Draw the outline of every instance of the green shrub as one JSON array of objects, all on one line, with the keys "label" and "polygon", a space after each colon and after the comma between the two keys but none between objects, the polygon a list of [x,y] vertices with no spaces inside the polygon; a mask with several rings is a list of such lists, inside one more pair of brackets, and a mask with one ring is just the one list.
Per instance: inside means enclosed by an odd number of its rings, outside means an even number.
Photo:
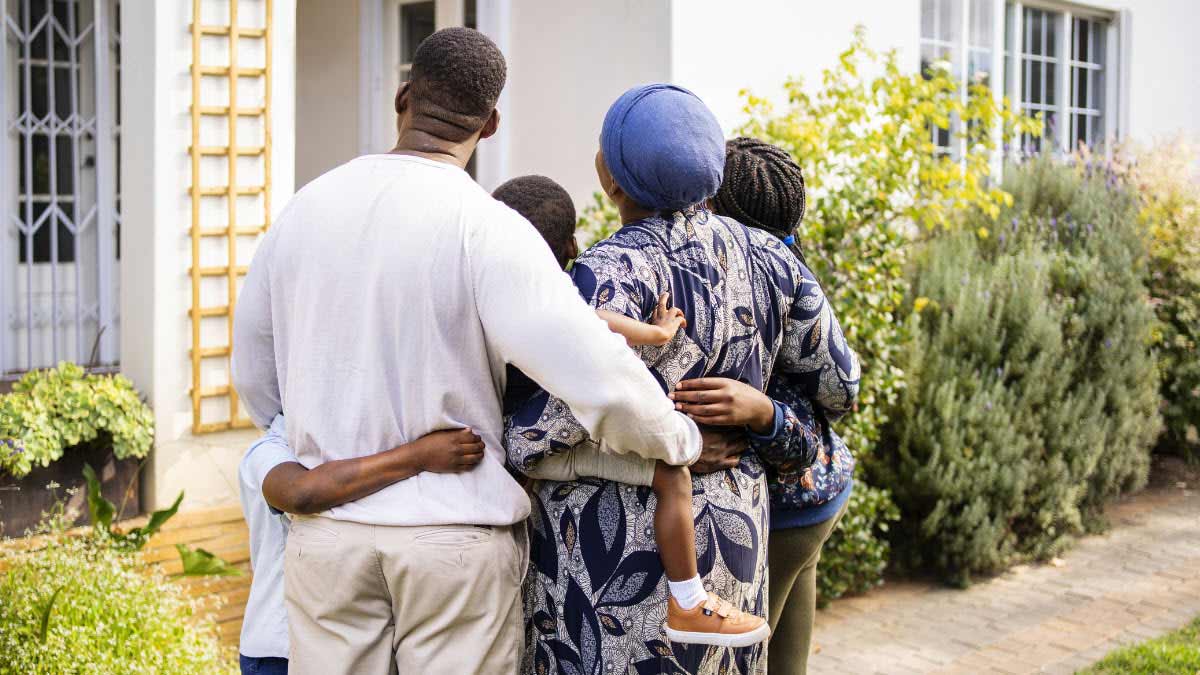
[{"label": "green shrub", "polygon": [[597,191],[593,193],[593,201],[585,206],[577,220],[576,235],[582,250],[608,237],[619,229],[621,225],[619,214],[615,205],[604,193]]},{"label": "green shrub", "polygon": [[[859,459],[860,471],[870,480],[876,446],[905,385],[906,374],[900,364],[901,349],[907,338],[894,316],[906,293],[905,263],[911,241],[921,232],[955,227],[963,210],[996,214],[1010,202],[1006,192],[989,184],[990,161],[997,143],[1012,139],[1016,133],[1040,134],[1040,121],[1014,114],[1006,101],[998,106],[986,86],[973,86],[964,99],[954,77],[940,66],[925,74],[904,72],[894,51],[881,55],[868,48],[861,28],[835,67],[824,72],[819,90],[810,94],[798,79],[785,83],[789,103],[779,112],[765,99],[746,93],[748,121],[738,132],[785,147],[805,170],[809,209],[797,237],[837,313],[850,343],[862,360],[863,377],[857,412],[838,423],[836,428]],[[825,547],[818,578],[825,599],[876,585],[888,557],[888,543],[878,539],[887,522],[875,517],[895,511],[886,504],[887,494],[875,493],[860,476],[855,491],[863,497],[853,502],[844,522]],[[939,155],[932,142],[931,127],[947,128],[957,119],[955,139],[963,151],[956,156]],[[855,509],[876,506],[854,518]],[[848,580],[844,570],[856,570]]]},{"label": "green shrub", "polygon": [[1062,549],[1066,537],[1098,524],[1102,503],[1121,492],[1142,486],[1147,476],[1149,452],[1160,427],[1157,406],[1158,379],[1150,343],[1156,325],[1143,282],[1146,252],[1137,221],[1137,202],[1113,176],[1038,159],[1010,170],[1005,185],[1015,202],[996,222],[980,214],[965,232],[935,237],[914,260],[909,322],[913,336],[901,362],[910,379],[871,476],[892,488],[904,517],[895,537],[908,564],[930,568],[951,582],[967,583],[973,573],[994,573],[1022,557],[1048,558]]},{"label": "green shrub", "polygon": [[43,547],[34,551],[0,553],[0,568],[7,568],[0,578],[0,675],[79,673],[169,673],[183,675],[237,672],[218,642],[215,626],[210,620],[198,618],[183,589],[152,568],[147,568],[135,554],[123,553],[94,536],[68,536],[60,531],[47,536]]},{"label": "green shrub", "polygon": [[890,546],[886,537],[890,524],[900,518],[900,514],[888,491],[873,487],[860,480],[855,481],[847,510],[837,528],[823,547],[821,561],[832,560],[833,564],[821,562],[817,579],[819,603],[823,606],[831,600],[849,593],[860,593],[881,584],[889,560]]},{"label": "green shrub", "polygon": [[[1011,172],[1004,184],[1014,197],[1013,215],[1027,232],[1055,255],[1053,293],[1068,315],[1063,334],[1069,351],[1075,358],[1075,370],[1061,372],[1073,385],[1074,392],[1092,402],[1092,422],[1102,433],[1102,446],[1097,456],[1094,451],[1072,456],[1072,476],[1086,477],[1087,487],[1080,506],[1086,527],[1097,526],[1102,506],[1115,495],[1144,486],[1149,468],[1149,452],[1162,431],[1158,367],[1152,345],[1159,328],[1146,287],[1149,257],[1147,239],[1140,224],[1138,194],[1107,164],[1094,163],[1072,166],[1041,158]],[[1007,251],[998,237],[993,244],[1000,255]],[[1061,428],[1056,420],[1051,420],[1049,429]]]},{"label": "green shrub", "polygon": [[18,478],[28,474],[35,465],[45,466],[60,458],[69,447],[96,441],[110,443],[117,458],[147,456],[153,442],[154,420],[151,410],[141,399],[130,381],[122,376],[88,374],[79,365],[63,362],[56,368],[29,372],[15,384],[11,393],[0,396],[0,441],[6,442],[0,452],[0,469]]},{"label": "green shrub", "polygon": [[1160,450],[1178,454],[1194,462],[1200,462],[1200,302],[1200,172],[1200,147],[1183,139],[1174,139],[1149,148],[1132,148],[1127,168],[1128,177],[1141,201],[1141,219],[1150,236],[1150,266],[1149,287],[1161,328],[1158,341],[1165,431],[1160,440]]}]

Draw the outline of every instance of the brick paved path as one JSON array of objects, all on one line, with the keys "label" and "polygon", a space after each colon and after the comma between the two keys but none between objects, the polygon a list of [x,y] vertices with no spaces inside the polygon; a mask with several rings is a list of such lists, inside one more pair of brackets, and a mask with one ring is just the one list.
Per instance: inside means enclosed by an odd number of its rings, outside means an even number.
[{"label": "brick paved path", "polygon": [[866,596],[841,600],[818,614],[809,673],[1071,673],[1092,663],[1117,646],[1138,642],[1178,628],[1200,613],[1200,490],[1168,488],[1148,492],[1113,507],[1108,514],[1113,527],[1109,533],[1084,539],[1061,557],[1061,564],[1022,566],[996,578],[961,591],[919,582],[892,583]]}]

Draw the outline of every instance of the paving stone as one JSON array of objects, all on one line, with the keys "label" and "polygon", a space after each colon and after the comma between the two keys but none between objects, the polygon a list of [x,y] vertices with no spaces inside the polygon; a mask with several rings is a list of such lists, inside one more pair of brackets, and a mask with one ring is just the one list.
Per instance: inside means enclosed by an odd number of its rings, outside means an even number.
[{"label": "paving stone", "polygon": [[1200,514],[1200,492],[1150,492],[1118,504],[1109,516],[1114,528],[1104,535],[1086,538],[1061,556],[1062,565],[1025,565],[961,591],[912,581],[886,586],[863,597],[840,601],[818,614],[815,641],[825,649],[810,662],[810,673],[880,672],[969,673],[1072,673],[1091,664],[1119,645],[1139,642],[1178,628],[1200,613],[1200,538],[1196,535]]}]

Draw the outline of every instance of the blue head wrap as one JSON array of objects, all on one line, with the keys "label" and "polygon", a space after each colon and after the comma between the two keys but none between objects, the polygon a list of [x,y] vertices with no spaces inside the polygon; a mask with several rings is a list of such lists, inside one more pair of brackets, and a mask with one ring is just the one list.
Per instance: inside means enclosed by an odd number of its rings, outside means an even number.
[{"label": "blue head wrap", "polygon": [[606,164],[618,186],[641,206],[658,211],[675,211],[703,201],[716,193],[722,181],[725,159],[725,144],[722,131],[714,115],[701,100],[688,90],[670,84],[652,84],[629,89],[611,106],[604,119],[600,142]]}]

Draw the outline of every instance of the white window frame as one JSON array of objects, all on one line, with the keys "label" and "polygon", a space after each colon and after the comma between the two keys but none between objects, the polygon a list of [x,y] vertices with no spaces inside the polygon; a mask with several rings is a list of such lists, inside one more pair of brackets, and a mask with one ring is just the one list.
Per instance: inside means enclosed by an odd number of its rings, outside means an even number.
[{"label": "white window frame", "polygon": [[[1103,143],[1105,152],[1110,153],[1114,144],[1128,135],[1131,16],[1129,10],[1121,10],[1103,0],[1106,7],[1095,4],[1083,5],[1063,0],[992,0],[991,88],[998,104],[1006,96],[1014,107],[1021,106],[1023,86],[1021,53],[1024,40],[1022,18],[1025,8],[1034,8],[1057,14],[1058,36],[1061,42],[1060,57],[1053,60],[1056,70],[1055,110],[1062,121],[1054,130],[1055,137],[1047,140],[1058,148],[1069,148],[1074,108],[1071,87],[1071,66],[1079,64],[1071,58],[1073,18],[1106,21],[1106,33],[1102,65],[1104,72],[1104,105],[1097,110],[1102,119],[1104,134]],[[917,23],[917,44],[922,47],[928,44],[954,46],[960,55],[960,83],[964,91],[969,83],[971,0],[940,0],[960,3],[959,17],[962,23],[955,43],[927,39],[923,33],[920,18]],[[993,161],[993,173],[998,175],[1004,158],[1000,152]],[[1006,34],[1005,26],[1011,12],[1013,31]],[[999,148],[1000,129],[996,129],[994,137]],[[950,148],[961,156],[962,145]],[[921,49],[916,57],[917,68],[921,63]],[[1008,72],[1011,56],[1012,72]],[[1021,148],[1013,147],[1014,154]]]},{"label": "white window frame", "polygon": [[[961,99],[965,103],[969,93],[971,52],[990,50],[989,84],[997,105],[1001,102],[1003,95],[1005,46],[1004,37],[1004,0],[990,0],[991,24],[991,47],[982,47],[971,43],[972,0],[938,0],[938,2],[956,2],[960,3],[958,37],[956,42],[926,38],[922,31],[921,20],[918,20],[918,45],[922,48],[928,45],[955,48],[961,56],[959,67],[959,87]],[[957,136],[956,123],[952,123],[950,153],[965,163],[966,147],[966,138]],[[1003,162],[998,152],[992,163],[992,172],[998,176]],[[999,148],[1001,131],[997,128],[993,135],[994,144]],[[922,58],[918,49],[918,68]],[[936,131],[931,131],[934,135],[934,141],[936,145]]]},{"label": "white window frame", "polygon": [[1015,107],[1021,103],[1023,87],[1023,17],[1026,7],[1054,13],[1060,55],[1054,59],[1056,88],[1054,110],[1058,116],[1056,128],[1046,130],[1045,142],[1051,142],[1056,150],[1071,152],[1075,150],[1071,137],[1074,106],[1071,72],[1073,65],[1079,65],[1073,59],[1074,39],[1073,32],[1075,18],[1104,21],[1106,25],[1105,51],[1101,65],[1104,71],[1104,104],[1097,112],[1102,120],[1105,138],[1093,140],[1101,142],[1105,153],[1111,153],[1113,145],[1127,135],[1128,119],[1127,105],[1130,16],[1128,12],[1053,0],[1016,0],[1005,4],[1004,11],[1009,12],[1014,30],[1006,37],[1004,57],[1012,56],[1013,71],[1011,81],[1006,77],[1009,88],[1006,93]]}]

